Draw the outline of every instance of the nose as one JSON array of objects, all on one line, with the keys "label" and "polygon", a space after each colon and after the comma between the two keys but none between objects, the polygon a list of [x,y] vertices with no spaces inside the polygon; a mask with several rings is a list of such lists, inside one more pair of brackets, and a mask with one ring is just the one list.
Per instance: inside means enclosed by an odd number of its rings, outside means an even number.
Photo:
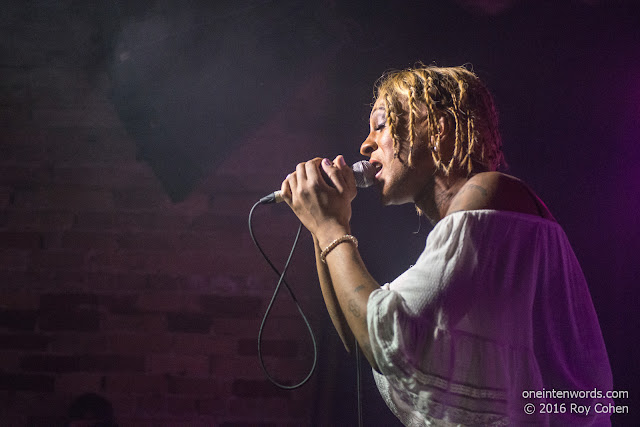
[{"label": "nose", "polygon": [[370,157],[373,152],[378,148],[377,144],[373,138],[372,139],[371,134],[369,134],[369,135],[362,144],[360,148],[360,153],[365,156]]}]

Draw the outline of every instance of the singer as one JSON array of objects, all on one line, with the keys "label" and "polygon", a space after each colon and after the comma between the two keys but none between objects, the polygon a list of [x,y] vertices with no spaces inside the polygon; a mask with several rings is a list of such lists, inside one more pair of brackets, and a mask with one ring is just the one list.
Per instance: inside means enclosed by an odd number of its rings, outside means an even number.
[{"label": "singer", "polygon": [[[357,239],[350,234],[351,203],[357,193],[353,173],[340,155],[332,161],[318,158],[299,164],[281,185],[282,197],[313,236],[319,279],[326,306],[337,331],[349,352],[354,336],[372,367],[379,391],[391,410],[406,425],[609,425],[608,414],[574,413],[572,403],[591,407],[612,402],[603,394],[612,389],[611,371],[602,335],[584,276],[564,232],[544,204],[524,182],[497,170],[504,163],[496,109],[491,95],[475,74],[463,67],[444,68],[420,67],[384,75],[378,82],[369,124],[371,130],[359,149],[375,168],[375,184],[385,205],[411,203],[434,224],[424,250],[413,266],[392,282],[380,286],[368,272],[358,252]],[[554,394],[552,399],[532,399],[531,390],[577,391]],[[601,397],[579,391],[602,390]],[[321,171],[327,174],[333,185],[326,184]]]}]

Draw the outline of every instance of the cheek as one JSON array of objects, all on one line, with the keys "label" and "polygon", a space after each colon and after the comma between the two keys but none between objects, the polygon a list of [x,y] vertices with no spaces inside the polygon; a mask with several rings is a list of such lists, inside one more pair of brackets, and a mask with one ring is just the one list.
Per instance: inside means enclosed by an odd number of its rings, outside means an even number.
[{"label": "cheek", "polygon": [[380,143],[380,147],[386,155],[388,155],[393,156],[394,150],[393,144],[393,140],[390,136],[382,139]]},{"label": "cheek", "polygon": [[393,159],[394,155],[393,140],[389,137],[384,137],[378,138],[377,145],[379,160],[383,161],[383,166],[388,167]]}]

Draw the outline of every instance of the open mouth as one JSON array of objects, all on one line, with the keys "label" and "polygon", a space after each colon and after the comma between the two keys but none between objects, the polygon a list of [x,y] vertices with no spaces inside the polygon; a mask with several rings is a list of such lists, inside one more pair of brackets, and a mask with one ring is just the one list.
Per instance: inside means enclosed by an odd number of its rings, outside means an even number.
[{"label": "open mouth", "polygon": [[383,166],[381,163],[377,162],[371,162],[375,168],[376,173],[375,176],[376,179],[379,179],[381,174],[382,168],[383,170]]}]

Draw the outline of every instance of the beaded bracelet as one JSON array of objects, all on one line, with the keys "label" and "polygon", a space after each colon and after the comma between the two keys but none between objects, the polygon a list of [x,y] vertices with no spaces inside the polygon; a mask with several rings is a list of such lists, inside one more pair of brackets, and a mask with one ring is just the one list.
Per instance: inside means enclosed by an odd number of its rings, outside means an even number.
[{"label": "beaded bracelet", "polygon": [[321,252],[320,257],[321,261],[326,264],[326,257],[335,247],[344,242],[349,241],[356,245],[356,249],[358,246],[358,240],[353,235],[347,234],[336,239],[332,242]]}]

